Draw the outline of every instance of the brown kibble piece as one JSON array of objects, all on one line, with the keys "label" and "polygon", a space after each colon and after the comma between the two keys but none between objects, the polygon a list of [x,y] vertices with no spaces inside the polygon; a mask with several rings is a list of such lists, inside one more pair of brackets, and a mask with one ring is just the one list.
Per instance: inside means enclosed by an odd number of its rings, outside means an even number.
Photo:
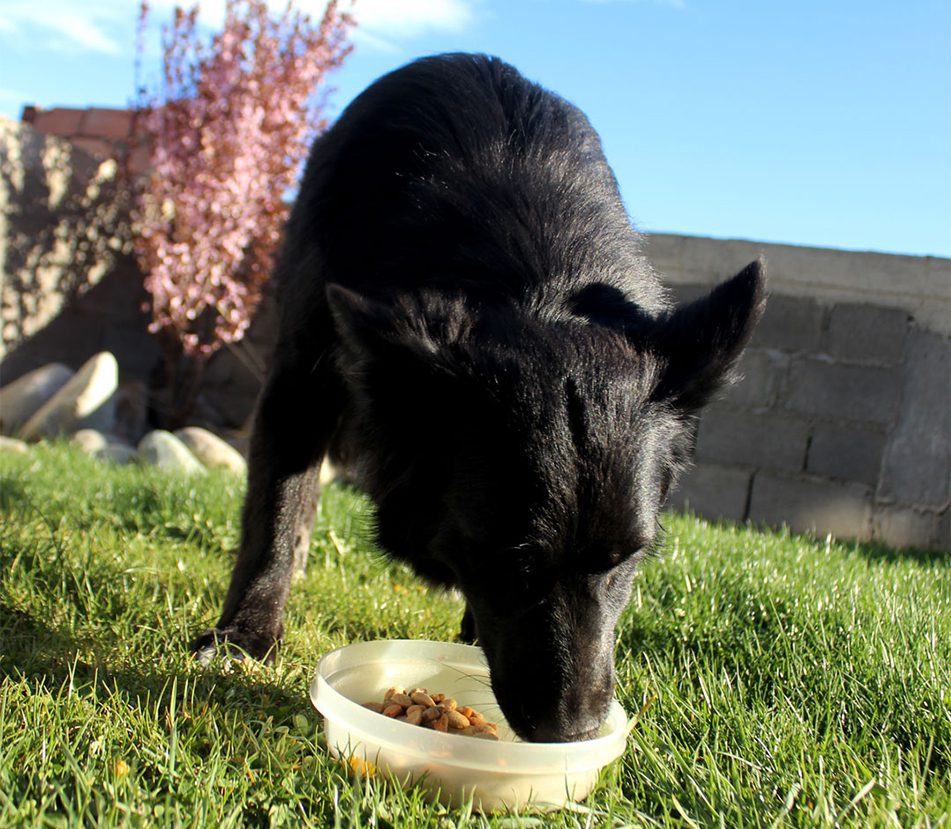
[{"label": "brown kibble piece", "polygon": [[434,721],[443,713],[436,707],[431,707],[424,710],[422,717],[422,723],[428,723]]},{"label": "brown kibble piece", "polygon": [[456,710],[451,710],[446,712],[445,713],[450,727],[457,729],[464,729],[469,727],[470,723],[469,719]]},{"label": "brown kibble piece", "polygon": [[431,694],[424,688],[414,688],[408,693],[402,688],[393,686],[387,690],[382,703],[371,701],[364,703],[364,707],[401,722],[433,729],[442,733],[454,733],[498,741],[495,724],[486,721],[482,714],[469,706],[459,706],[456,700],[444,694]]},{"label": "brown kibble piece", "polygon": [[469,736],[473,736],[491,730],[481,725],[471,725],[462,732]]}]

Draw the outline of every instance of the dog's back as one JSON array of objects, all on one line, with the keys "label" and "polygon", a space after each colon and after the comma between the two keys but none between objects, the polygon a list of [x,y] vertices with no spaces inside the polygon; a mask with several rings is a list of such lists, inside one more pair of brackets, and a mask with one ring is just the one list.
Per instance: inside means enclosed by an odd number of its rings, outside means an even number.
[{"label": "dog's back", "polygon": [[372,295],[426,288],[464,294],[472,301],[506,301],[556,308],[572,302],[586,284],[579,273],[651,314],[666,307],[663,292],[639,250],[639,236],[632,230],[597,135],[582,112],[558,96],[527,80],[508,64],[485,56],[461,54],[424,58],[383,77],[356,99],[314,149],[292,220],[285,258],[300,261],[316,245],[324,278]]}]

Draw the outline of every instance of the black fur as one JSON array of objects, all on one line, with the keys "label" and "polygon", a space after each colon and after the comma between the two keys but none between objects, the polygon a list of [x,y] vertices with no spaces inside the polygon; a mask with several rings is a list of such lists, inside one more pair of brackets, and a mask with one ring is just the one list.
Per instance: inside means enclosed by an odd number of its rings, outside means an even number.
[{"label": "black fur", "polygon": [[317,496],[316,471],[328,450],[354,466],[377,507],[380,546],[438,584],[458,586],[468,600],[462,634],[478,638],[488,657],[494,691],[510,724],[527,740],[581,739],[597,731],[612,696],[614,627],[629,598],[633,570],[657,538],[658,514],[668,491],[692,451],[697,411],[729,374],[763,308],[765,274],[760,261],[687,308],[675,310],[641,252],[595,132],[581,112],[496,59],[474,55],[447,55],[419,60],[379,80],[352,103],[332,129],[316,142],[288,228],[277,272],[282,300],[281,325],[272,371],[261,399],[253,435],[242,545],[220,622],[193,645],[204,657],[225,641],[265,659],[282,637],[283,610],[293,570],[304,563]]}]

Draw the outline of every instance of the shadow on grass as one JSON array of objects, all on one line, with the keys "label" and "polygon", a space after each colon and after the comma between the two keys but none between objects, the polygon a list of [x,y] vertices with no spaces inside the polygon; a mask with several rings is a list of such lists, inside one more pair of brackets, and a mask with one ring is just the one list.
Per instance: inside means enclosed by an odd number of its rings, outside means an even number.
[{"label": "shadow on grass", "polygon": [[26,487],[21,478],[10,475],[0,475],[0,513],[7,514],[15,514],[20,511],[33,508]]},{"label": "shadow on grass", "polygon": [[911,561],[923,567],[940,566],[951,566],[951,549],[933,549],[911,548],[896,549],[885,545],[872,542],[842,542],[847,549],[855,552],[872,561],[896,562],[903,561]]},{"label": "shadow on grass", "polygon": [[198,667],[161,670],[145,667],[112,668],[105,658],[82,659],[77,655],[90,649],[88,642],[77,639],[22,611],[0,602],[0,678],[16,682],[24,681],[35,691],[55,691],[68,684],[72,693],[96,699],[120,696],[128,708],[141,711],[152,709],[160,712],[170,704],[168,689],[176,679],[181,690],[187,682],[194,697],[212,709],[259,712],[266,717],[282,711],[295,712],[307,707],[305,695],[290,692],[276,681],[267,681],[266,674],[250,676],[238,668],[229,674],[213,668],[203,670]]},{"label": "shadow on grass", "polygon": [[[845,551],[857,553],[872,561],[896,562],[911,561],[923,567],[951,565],[951,539],[945,539],[949,546],[945,548],[893,547],[881,542],[869,541],[859,541],[847,538],[833,539],[833,543]],[[706,517],[697,513],[688,507],[687,509],[666,511],[665,515],[679,519],[684,518],[694,521],[698,521],[714,530],[730,532],[738,530],[771,535],[779,534],[792,541],[799,540],[811,546],[822,546],[828,543],[827,537],[807,532],[792,532],[786,524],[779,528],[752,521],[734,522],[724,519]],[[657,549],[662,555],[664,547],[662,542]],[[670,528],[665,525],[665,534],[670,533]]]}]

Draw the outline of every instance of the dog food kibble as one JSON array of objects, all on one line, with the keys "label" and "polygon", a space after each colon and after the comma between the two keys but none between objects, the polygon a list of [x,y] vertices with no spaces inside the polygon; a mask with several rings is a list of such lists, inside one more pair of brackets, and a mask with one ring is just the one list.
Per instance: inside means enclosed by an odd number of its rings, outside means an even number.
[{"label": "dog food kibble", "polygon": [[408,692],[403,689],[394,687],[387,690],[382,703],[372,701],[364,703],[364,707],[377,713],[413,725],[417,725],[445,733],[461,734],[483,739],[498,740],[496,724],[487,721],[481,713],[468,706],[459,706],[457,701],[443,694],[429,694],[425,688],[415,688]]},{"label": "dog food kibble", "polygon": [[[434,700],[426,692],[416,689],[410,695],[411,703],[421,705],[427,707],[427,708],[435,706]],[[394,699],[397,696],[403,696],[401,695],[394,695]]]}]

